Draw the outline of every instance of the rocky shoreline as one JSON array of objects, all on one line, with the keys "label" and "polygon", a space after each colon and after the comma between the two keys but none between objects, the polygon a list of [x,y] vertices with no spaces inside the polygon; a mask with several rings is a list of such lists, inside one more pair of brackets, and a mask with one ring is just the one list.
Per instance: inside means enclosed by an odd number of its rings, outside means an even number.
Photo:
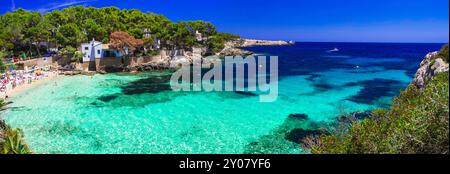
[{"label": "rocky shoreline", "polygon": [[128,72],[137,72],[142,71],[140,72],[147,71],[154,71],[169,70],[173,70],[174,68],[167,64],[159,62],[148,62],[150,63],[145,63],[137,66],[129,67],[125,67],[123,71]]},{"label": "rocky shoreline", "polygon": [[201,47],[194,47],[189,50],[161,50],[159,54],[151,58],[151,61],[144,62],[136,65],[128,65],[122,64],[118,61],[117,65],[106,67],[102,69],[98,69],[93,72],[84,72],[81,68],[77,68],[82,66],[72,63],[59,68],[58,69],[65,75],[74,75],[90,73],[98,73],[102,74],[112,72],[131,72],[148,71],[171,70],[177,69],[184,64],[191,64],[196,61],[200,61],[204,63],[209,63],[213,64],[225,56],[246,56],[254,54],[253,52],[242,49],[243,47],[258,46],[275,46],[292,45],[294,42],[280,41],[259,40],[249,39],[237,39],[235,40],[226,42],[224,48],[219,52],[215,54],[207,56],[208,54],[208,49]]},{"label": "rocky shoreline", "polygon": [[284,41],[276,41],[264,40],[246,39],[241,39],[239,44],[238,44],[235,46],[242,47],[259,46],[278,46],[287,45],[291,45],[293,44],[292,42]]},{"label": "rocky shoreline", "polygon": [[431,80],[433,77],[440,73],[449,71],[449,63],[444,61],[442,57],[439,56],[438,52],[433,52],[426,55],[424,60],[421,62],[420,67],[417,71],[417,72],[414,79],[413,80],[412,84],[416,86],[417,88],[422,89],[425,87],[427,81]]},{"label": "rocky shoreline", "polygon": [[226,43],[225,44],[225,48],[217,55],[224,56],[237,56],[235,55],[242,56],[251,55],[255,53],[253,52],[241,49],[241,47],[262,46],[277,46],[290,45],[294,44],[294,42],[280,41],[258,40],[252,39],[237,39],[239,40],[230,41]]}]

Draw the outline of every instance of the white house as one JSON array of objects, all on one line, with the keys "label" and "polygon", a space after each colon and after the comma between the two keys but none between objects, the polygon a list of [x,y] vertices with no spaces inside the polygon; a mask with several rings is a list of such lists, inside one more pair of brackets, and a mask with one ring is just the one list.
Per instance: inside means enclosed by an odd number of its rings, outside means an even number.
[{"label": "white house", "polygon": [[151,36],[151,34],[149,30],[148,29],[144,29],[142,30],[144,34],[143,37],[146,38],[150,38]]},{"label": "white house", "polygon": [[205,39],[202,37],[202,33],[200,33],[197,29],[195,32],[195,36],[198,42],[199,41],[203,41]]},{"label": "white house", "polygon": [[[154,50],[159,50],[161,46],[161,40],[159,38],[155,37],[154,38],[153,44],[149,46],[149,49]],[[144,29],[142,30],[144,34],[143,37],[145,38],[149,38],[153,37],[151,33],[148,29]],[[147,49],[146,47],[145,49]]]},{"label": "white house", "polygon": [[83,54],[83,62],[95,61],[96,58],[101,58],[102,52],[102,43],[94,40],[94,39],[89,43],[85,43],[81,44],[81,50]]},{"label": "white house", "polygon": [[156,39],[152,47],[153,47],[153,49],[159,50],[161,47],[161,40],[157,38]]},{"label": "white house", "polygon": [[89,43],[85,43],[81,44],[81,50],[83,54],[83,62],[95,61],[95,59],[98,59],[106,57],[122,57],[122,54],[118,51],[114,49],[109,48],[109,44],[103,44],[100,42],[94,40],[94,39]]}]

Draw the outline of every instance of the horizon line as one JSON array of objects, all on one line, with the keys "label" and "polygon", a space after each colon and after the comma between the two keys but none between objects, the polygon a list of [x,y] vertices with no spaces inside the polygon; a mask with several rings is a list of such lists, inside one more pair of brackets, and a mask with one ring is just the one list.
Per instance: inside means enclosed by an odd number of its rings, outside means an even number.
[{"label": "horizon line", "polygon": [[[444,42],[410,42],[394,41],[396,42],[390,41],[295,41],[293,42],[300,43],[383,43],[400,44],[448,44],[449,42],[450,41]],[[257,40],[261,40],[263,39],[259,39]]]}]

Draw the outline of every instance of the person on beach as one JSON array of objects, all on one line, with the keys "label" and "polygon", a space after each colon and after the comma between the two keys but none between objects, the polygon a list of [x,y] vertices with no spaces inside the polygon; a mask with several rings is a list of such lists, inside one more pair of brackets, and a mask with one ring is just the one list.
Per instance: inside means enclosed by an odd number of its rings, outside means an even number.
[{"label": "person on beach", "polygon": [[13,79],[14,79],[12,82],[12,87],[13,89],[17,87],[17,81],[15,75]]}]

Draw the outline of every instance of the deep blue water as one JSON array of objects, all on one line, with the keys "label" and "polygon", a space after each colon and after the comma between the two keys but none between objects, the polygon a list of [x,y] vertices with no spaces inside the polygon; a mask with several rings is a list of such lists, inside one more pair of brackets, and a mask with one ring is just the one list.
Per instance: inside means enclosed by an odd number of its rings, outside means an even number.
[{"label": "deep blue water", "polygon": [[[344,68],[354,68],[354,66],[379,66],[386,69],[399,70],[406,70],[409,76],[413,77],[425,55],[430,52],[439,50],[444,44],[436,43],[336,43],[314,42],[300,42],[290,46],[260,46],[248,47],[244,49],[259,53],[264,53],[279,56],[279,76],[302,75],[310,75],[319,72],[328,71],[331,69]],[[339,48],[339,52],[327,52],[335,48]],[[377,58],[374,60],[368,60],[364,58]],[[299,68],[305,71],[298,71]]]},{"label": "deep blue water", "polygon": [[[287,77],[302,75],[309,75],[308,80],[312,82],[317,91],[325,91],[335,89],[339,87],[346,87],[359,85],[364,87],[358,94],[348,99],[350,101],[366,104],[374,104],[375,100],[384,97],[391,97],[396,95],[409,84],[404,81],[393,79],[389,77],[383,78],[377,78],[348,83],[340,86],[325,80],[316,80],[329,72],[346,71],[358,74],[367,73],[367,77],[375,73],[380,73],[392,70],[396,72],[403,71],[409,78],[413,78],[421,62],[427,53],[439,50],[445,44],[433,43],[337,43],[301,42],[288,46],[262,46],[246,47],[245,49],[259,54],[279,56],[279,73],[280,79]],[[389,107],[386,103],[379,105],[382,107]],[[337,48],[340,51],[330,51]],[[345,77],[351,79],[351,76]],[[396,76],[394,73],[390,75]]]}]

